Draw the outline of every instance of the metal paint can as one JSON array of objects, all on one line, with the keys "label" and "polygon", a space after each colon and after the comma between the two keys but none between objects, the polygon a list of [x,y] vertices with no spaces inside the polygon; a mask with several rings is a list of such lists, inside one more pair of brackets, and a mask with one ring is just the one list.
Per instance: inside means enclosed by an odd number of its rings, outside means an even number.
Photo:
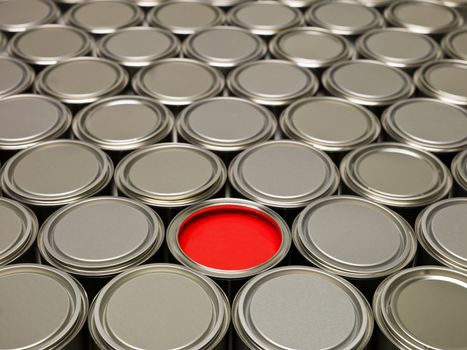
[{"label": "metal paint can", "polygon": [[467,44],[465,44],[467,41],[467,27],[462,27],[446,35],[441,42],[441,46],[445,54],[451,58],[456,59],[467,60]]},{"label": "metal paint can", "polygon": [[26,91],[30,87],[34,80],[35,76],[34,70],[31,67],[20,60],[15,58],[5,57],[0,57],[0,75],[2,78],[0,81],[0,99],[12,95],[19,94]]},{"label": "metal paint can", "polygon": [[451,167],[451,171],[454,181],[455,186],[454,187],[454,194],[457,196],[467,196],[467,150],[464,150],[457,155],[453,160]]}]

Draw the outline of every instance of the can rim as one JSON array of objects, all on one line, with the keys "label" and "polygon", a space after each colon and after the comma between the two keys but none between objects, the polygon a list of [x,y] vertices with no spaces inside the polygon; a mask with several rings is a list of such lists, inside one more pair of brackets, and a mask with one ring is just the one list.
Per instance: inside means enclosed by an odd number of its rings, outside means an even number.
[{"label": "can rim", "polygon": [[467,60],[467,53],[463,54],[459,51],[457,49],[454,45],[454,40],[456,36],[461,35],[466,35],[467,37],[467,27],[461,27],[454,31],[450,32],[446,35],[444,37],[441,42],[441,46],[445,53],[452,58],[455,59]]},{"label": "can rim", "polygon": [[451,169],[452,175],[457,184],[461,186],[464,190],[467,190],[467,173],[465,169],[467,168],[467,167],[463,167],[463,163],[467,163],[467,150],[463,150],[465,151],[460,152],[453,160],[451,164]]},{"label": "can rim", "polygon": [[0,24],[0,30],[11,33],[15,33],[22,32],[30,28],[32,28],[38,25],[55,22],[60,16],[61,12],[57,5],[51,0],[35,0],[43,3],[49,7],[49,13],[45,17],[33,20],[34,21],[27,23],[13,24],[7,25],[9,24]]},{"label": "can rim", "polygon": [[20,80],[20,82],[6,90],[0,92],[0,99],[15,94],[19,94],[31,86],[35,79],[36,75],[33,69],[27,64],[20,60],[16,58],[5,56],[0,56],[0,60],[9,62],[19,67],[22,71],[22,77]]},{"label": "can rim", "polygon": [[310,5],[319,0],[278,0],[290,7],[301,8],[305,8],[310,6]]}]

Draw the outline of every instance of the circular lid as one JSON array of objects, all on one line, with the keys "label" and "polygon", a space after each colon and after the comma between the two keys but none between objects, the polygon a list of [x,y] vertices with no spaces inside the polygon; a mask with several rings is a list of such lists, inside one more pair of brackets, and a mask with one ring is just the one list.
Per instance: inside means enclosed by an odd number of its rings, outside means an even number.
[{"label": "circular lid", "polygon": [[0,149],[7,150],[17,150],[29,147],[39,142],[59,137],[67,131],[71,124],[72,117],[69,109],[56,100],[49,97],[32,94],[24,94],[11,96],[0,100]]},{"label": "circular lid", "polygon": [[227,68],[234,67],[246,62],[258,60],[263,57],[267,52],[267,46],[263,40],[259,37],[242,28],[225,26],[219,26],[202,30],[190,36],[184,41],[183,50],[185,56],[200,60],[214,67]]},{"label": "circular lid", "polygon": [[464,330],[467,323],[467,274],[442,267],[427,266],[406,269],[388,278],[378,287],[373,302],[373,307],[377,324],[386,337],[399,348],[408,348],[416,350],[429,349],[462,349],[467,343],[467,335]]},{"label": "circular lid", "polygon": [[0,57],[0,98],[2,98],[11,95],[20,93],[27,89],[31,85],[34,80],[35,75],[34,71],[31,67],[19,60],[14,58],[6,57]]},{"label": "circular lid", "polygon": [[333,95],[345,98],[355,103],[371,106],[388,105],[411,96],[414,91],[411,77],[401,70],[387,65],[377,61],[365,60],[354,60],[337,63],[325,71],[322,78],[322,82],[326,89]]},{"label": "circular lid", "polygon": [[451,32],[444,37],[441,43],[441,45],[445,53],[450,57],[465,60],[467,60],[467,27],[463,27],[455,31]]},{"label": "circular lid", "polygon": [[403,144],[393,143],[379,143],[361,147],[348,154],[342,161],[340,167],[342,179],[348,188],[357,194],[379,203],[396,207],[417,207],[430,204],[447,196],[452,186],[452,179],[448,169],[439,159],[429,153]]},{"label": "circular lid", "polygon": [[223,24],[225,15],[222,10],[205,1],[193,0],[170,0],[172,1],[162,3],[158,6],[154,7],[147,15],[147,20],[150,25],[166,28],[175,34],[186,35],[192,34],[202,29]]},{"label": "circular lid", "polygon": [[41,143],[19,152],[5,163],[1,177],[1,186],[4,192],[8,196],[24,203],[40,206],[55,206],[64,205],[92,195],[103,189],[111,180],[113,168],[110,158],[97,148],[89,144],[72,140],[56,140]]},{"label": "circular lid", "polygon": [[392,4],[384,10],[384,15],[387,21],[394,26],[406,28],[411,31],[426,34],[435,34],[446,33],[461,26],[463,22],[462,17],[456,9],[444,6],[433,1],[415,0],[402,0]]},{"label": "circular lid", "polygon": [[126,151],[135,149],[142,146],[152,144],[160,141],[169,135],[173,128],[174,120],[172,113],[165,107],[152,99],[139,96],[116,96],[100,100],[83,109],[77,114],[73,120],[73,133],[79,139],[86,142],[90,142],[105,150],[118,151]]},{"label": "circular lid", "polygon": [[99,56],[107,58],[127,67],[141,67],[149,65],[157,60],[176,56],[180,50],[180,43],[177,37],[168,31],[159,28],[143,27],[132,27],[119,30],[102,38],[97,44],[97,52]]},{"label": "circular lid", "polygon": [[464,150],[464,151],[458,154],[453,160],[451,166],[451,170],[454,180],[455,178],[456,183],[460,185],[466,192],[467,190],[467,150]]},{"label": "circular lid", "polygon": [[229,152],[240,151],[254,144],[265,141],[273,137],[277,127],[276,118],[269,110],[248,100],[230,97],[218,97],[197,102],[185,108],[177,118],[177,131],[182,138],[190,142],[214,151]]},{"label": "circular lid", "polygon": [[460,107],[437,100],[422,98],[415,98],[398,102],[390,107],[383,113],[382,120],[383,127],[390,136],[397,141],[409,144],[427,151],[436,152],[457,152],[467,148],[467,111]]},{"label": "circular lid", "polygon": [[57,20],[60,14],[58,7],[50,0],[2,0],[0,3],[0,30],[7,32],[21,32],[29,28],[46,23],[51,23]]},{"label": "circular lid", "polygon": [[230,309],[226,296],[214,282],[207,278],[180,266],[168,264],[151,264],[129,270],[119,275],[103,288],[94,301],[90,311],[89,320],[90,334],[101,350],[111,350],[128,348],[135,349],[199,350],[210,350],[215,349],[227,332],[230,322]]},{"label": "circular lid", "polygon": [[81,56],[85,56],[90,53],[93,48],[93,39],[85,32],[77,28],[61,25],[43,25],[25,31],[14,36],[9,45],[9,50],[11,54],[20,58],[27,63],[39,65],[52,65],[69,58]]},{"label": "circular lid", "polygon": [[359,197],[349,196],[332,196],[315,201],[304,209],[296,219],[292,229],[294,242],[301,254],[315,266],[348,278],[367,279],[373,279],[389,275],[407,266],[414,258],[417,245],[414,233],[409,224],[397,214],[384,207],[373,202]]},{"label": "circular lid", "polygon": [[370,7],[367,7],[352,0],[335,0],[331,1],[325,0],[314,4],[305,12],[305,18],[308,24],[327,29],[336,34],[343,35],[355,35],[362,34],[371,29],[384,26],[384,20],[378,11]]},{"label": "circular lid", "polygon": [[373,317],[368,303],[357,289],[343,279],[318,269],[302,266],[289,266],[271,270],[253,278],[240,290],[233,303],[232,316],[233,324],[237,333],[244,343],[251,349],[257,350],[340,349],[364,349],[369,342],[373,329]]},{"label": "circular lid", "polygon": [[29,350],[52,349],[63,349],[80,331],[86,320],[88,301],[84,289],[69,275],[54,268],[35,264],[18,264],[0,268],[0,306],[3,321],[0,330],[0,348],[7,350],[22,349]]},{"label": "circular lid", "polygon": [[174,257],[184,265],[194,270],[212,277],[223,279],[245,279],[275,266],[287,256],[291,243],[290,233],[287,225],[281,217],[270,209],[251,201],[229,198],[223,198],[203,202],[185,209],[173,219],[168,228],[166,238],[169,249]]},{"label": "circular lid", "polygon": [[376,140],[379,135],[381,127],[379,121],[375,115],[365,108],[342,99],[331,97],[314,97],[297,100],[281,113],[280,124],[282,130],[289,138],[304,142],[324,151],[331,152],[338,152],[351,150],[361,145],[368,144]]},{"label": "circular lid", "polygon": [[442,56],[442,52],[436,42],[431,38],[427,36],[400,28],[384,28],[372,30],[366,33],[359,38],[356,44],[357,49],[363,57],[380,61],[390,66],[409,69],[418,67],[427,62],[437,60]]},{"label": "circular lid", "polygon": [[0,198],[0,220],[1,224],[0,229],[0,266],[6,265],[14,261],[30,248],[34,243],[36,239],[38,228],[38,222],[34,213],[28,208],[14,201],[4,198]]},{"label": "circular lid", "polygon": [[91,103],[103,97],[114,95],[122,91],[128,83],[128,75],[126,71],[117,64],[109,60],[91,57],[80,57],[66,60],[54,65],[48,67],[39,74],[34,87],[36,92],[54,97],[65,103],[72,104],[82,104]]},{"label": "circular lid", "polygon": [[65,207],[52,214],[41,227],[38,240],[38,246],[42,257],[50,264],[67,272],[83,276],[89,276],[100,277],[114,275],[121,272],[129,267],[139,265],[154,255],[161,245],[164,238],[164,229],[162,221],[156,213],[150,208],[130,199],[114,197],[95,197]]},{"label": "circular lid", "polygon": [[324,29],[311,27],[300,27],[286,30],[281,32],[273,38],[269,44],[270,50],[273,56],[281,59],[287,59],[303,67],[310,68],[320,68],[327,67],[337,62],[353,59],[355,55],[355,51],[351,43],[341,36],[336,35]]},{"label": "circular lid", "polygon": [[274,35],[282,30],[293,27],[303,25],[304,21],[300,11],[287,5],[277,1],[263,0],[261,1],[255,1],[247,2],[237,5],[228,12],[227,21],[232,25],[242,27],[257,35]]},{"label": "circular lid", "polygon": [[234,69],[229,75],[227,79],[227,85],[230,91],[238,96],[247,98],[257,103],[270,106],[279,105],[285,105],[301,97],[313,95],[318,90],[319,82],[315,75],[308,70],[298,66],[291,62],[279,60],[263,60],[246,63]]},{"label": "circular lid", "polygon": [[339,174],[337,168],[326,154],[304,143],[293,141],[283,140],[263,143],[252,147],[239,154],[232,162],[229,168],[229,179],[234,188],[243,195],[248,198],[269,206],[284,208],[292,208],[303,207],[317,198],[330,195],[335,192],[339,184]]},{"label": "circular lid", "polygon": [[83,2],[72,7],[64,16],[64,21],[68,24],[83,29],[92,34],[105,34],[112,33],[121,28],[133,26],[140,24],[144,18],[144,13],[137,5],[125,0],[95,0],[91,2]]},{"label": "circular lid", "polygon": [[178,58],[159,60],[155,63],[143,68],[133,77],[132,84],[133,88],[137,94],[145,95],[156,99],[164,104],[178,106],[187,105],[199,100],[217,95],[224,89],[224,78],[220,72],[206,64],[195,60]]},{"label": "circular lid", "polygon": [[467,106],[467,62],[462,60],[439,60],[441,61],[430,62],[424,65],[415,72],[414,81],[418,89],[428,96],[435,97],[446,102]]},{"label": "circular lid", "polygon": [[149,205],[164,207],[176,207],[185,206],[210,197],[219,191],[226,182],[226,169],[222,161],[214,154],[201,148],[187,144],[177,143],[163,143],[137,150],[130,154],[120,161],[116,169],[114,179],[119,191],[130,197],[140,200]]}]

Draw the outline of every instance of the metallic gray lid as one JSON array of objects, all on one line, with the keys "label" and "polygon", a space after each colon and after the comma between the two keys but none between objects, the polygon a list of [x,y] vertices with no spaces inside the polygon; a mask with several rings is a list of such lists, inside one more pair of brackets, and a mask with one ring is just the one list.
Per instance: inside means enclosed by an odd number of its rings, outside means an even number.
[{"label": "metallic gray lid", "polygon": [[378,119],[372,112],[365,108],[343,99],[332,97],[312,97],[298,100],[285,109],[282,113],[280,120],[280,125],[282,130],[289,138],[304,142],[321,150],[329,152],[338,152],[351,150],[359,146],[371,143],[376,140],[380,133],[381,127]]},{"label": "metallic gray lid", "polygon": [[0,3],[0,30],[7,32],[20,32],[38,25],[55,22],[58,18],[60,14],[58,7],[50,0],[2,0]]},{"label": "metallic gray lid", "polygon": [[114,62],[106,59],[90,57],[80,57],[66,60],[54,65],[48,67],[39,74],[35,82],[34,88],[37,93],[52,96],[65,103],[70,104],[82,104],[91,103],[101,98],[111,96],[117,94],[123,90],[128,82],[128,74],[124,69]]},{"label": "metallic gray lid", "polygon": [[381,204],[397,207],[418,207],[430,204],[447,196],[452,186],[452,178],[447,168],[439,159],[427,152],[400,143],[379,143],[360,147],[345,156],[340,165],[342,179],[346,186],[359,195]]},{"label": "metallic gray lid", "polygon": [[459,106],[449,104],[438,100],[423,98],[414,98],[398,102],[386,109],[382,116],[382,124],[385,130],[393,139],[427,151],[438,153],[461,151],[467,147],[467,111]]},{"label": "metallic gray lid", "polygon": [[322,77],[322,82],[324,86],[332,95],[345,98],[355,103],[370,106],[375,106],[388,105],[393,103],[410,97],[413,93],[415,89],[410,76],[397,68],[391,67],[377,61],[365,60],[355,60],[338,63],[327,69]]},{"label": "metallic gray lid", "polygon": [[418,67],[427,62],[438,60],[442,55],[439,45],[431,38],[422,34],[412,32],[406,29],[400,28],[383,28],[381,29],[375,29],[368,32],[363,35],[357,40],[356,47],[360,55],[366,58],[378,60],[390,66],[409,69]]},{"label": "metallic gray lid", "polygon": [[63,19],[65,23],[82,29],[93,34],[105,34],[112,33],[121,28],[134,26],[140,24],[144,19],[144,13],[137,5],[125,0],[93,0],[95,1],[77,4],[68,10]]},{"label": "metallic gray lid", "polygon": [[385,336],[399,349],[412,349],[416,350],[433,349],[463,349],[467,343],[467,334],[464,329],[467,322],[467,274],[443,267],[427,266],[405,269],[386,279],[378,288],[373,300],[373,308],[377,324]]},{"label": "metallic gray lid", "polygon": [[445,53],[450,57],[465,60],[467,60],[467,27],[462,27],[455,31],[451,32],[444,37],[441,43],[441,45]]},{"label": "metallic gray lid", "polygon": [[453,159],[451,166],[451,170],[453,177],[458,185],[462,187],[463,189],[467,191],[467,150],[465,150],[461,152]]},{"label": "metallic gray lid", "polygon": [[69,275],[54,268],[35,264],[18,264],[0,268],[0,308],[2,312],[2,327],[0,327],[0,348],[7,350],[21,349],[28,350],[41,350],[46,349],[55,350],[64,349],[69,342],[79,333],[86,320],[88,305],[86,293],[80,284]]},{"label": "metallic gray lid", "polygon": [[314,265],[330,272],[346,277],[358,279],[373,279],[389,275],[407,266],[413,259],[416,253],[417,243],[413,230],[403,218],[385,207],[363,198],[351,196],[333,196],[320,199],[307,206],[294,221],[292,232],[295,245],[304,257]]},{"label": "metallic gray lid", "polygon": [[461,26],[463,22],[462,17],[456,9],[444,6],[438,3],[428,0],[402,0],[394,3],[385,9],[384,14],[386,20],[392,25],[396,27],[404,27],[411,31],[424,34],[437,34],[446,33]]},{"label": "metallic gray lid", "polygon": [[226,296],[216,284],[210,279],[178,265],[166,264],[150,264],[129,270],[119,275],[103,288],[92,304],[88,322],[92,337],[101,350],[134,349],[201,350],[214,350],[227,332],[230,322],[230,308]]},{"label": "metallic gray lid", "polygon": [[34,243],[36,239],[37,233],[39,227],[37,219],[34,213],[28,208],[15,201],[4,198],[0,198],[0,266],[6,265],[14,261],[29,249]]},{"label": "metallic gray lid", "polygon": [[88,197],[102,190],[112,180],[113,166],[109,157],[96,147],[83,142],[71,140],[55,140],[40,143],[16,154],[5,163],[0,179],[1,188],[6,195],[23,203],[38,206],[61,206]]},{"label": "metallic gray lid", "polygon": [[221,73],[217,70],[204,63],[195,60],[178,58],[160,60],[143,68],[133,77],[132,84],[134,91],[138,94],[145,95],[153,98],[164,104],[178,106],[187,105],[199,100],[217,95],[224,89],[224,79]]},{"label": "metallic gray lid", "polygon": [[164,207],[174,207],[185,206],[210,197],[219,191],[226,182],[226,171],[225,166],[219,157],[208,151],[192,145],[180,143],[163,143],[136,150],[121,160],[116,168],[114,179],[119,191],[130,197],[140,200],[149,205]]},{"label": "metallic gray lid", "polygon": [[371,29],[384,26],[384,19],[378,11],[370,7],[367,7],[352,0],[335,0],[331,1],[323,0],[312,5],[305,13],[305,18],[308,24],[327,29],[336,34],[343,35],[355,35],[362,34]]},{"label": "metallic gray lid", "polygon": [[104,150],[119,151],[126,151],[135,149],[139,147],[159,142],[169,135],[172,130],[174,123],[174,119],[172,113],[165,107],[154,100],[149,98],[138,96],[116,96],[97,101],[81,110],[73,119],[73,134],[79,139],[83,141],[92,143]]},{"label": "metallic gray lid", "polygon": [[253,278],[238,293],[233,304],[232,319],[235,330],[245,344],[252,350],[286,350],[295,349],[362,350],[366,348],[373,330],[373,318],[369,304],[360,292],[348,282],[334,275],[318,269],[302,266],[289,266],[271,270]]},{"label": "metallic gray lid", "polygon": [[25,31],[14,36],[10,42],[8,48],[11,55],[18,57],[29,64],[42,65],[52,65],[69,58],[89,55],[93,49],[94,45],[93,39],[85,32],[77,28],[61,25],[44,25],[32,28]]},{"label": "metallic gray lid", "polygon": [[242,28],[226,26],[218,26],[202,30],[190,36],[184,41],[183,48],[184,56],[189,57],[205,62],[210,65],[215,67],[224,68],[234,67],[247,62],[261,59],[267,52],[267,45],[261,38]]},{"label": "metallic gray lid", "polygon": [[18,59],[7,57],[0,57],[0,99],[10,95],[18,94],[28,89],[34,80],[35,76],[34,70],[29,66]]},{"label": "metallic gray lid", "polygon": [[418,216],[415,227],[418,239],[422,247],[433,257],[442,264],[452,268],[467,272],[467,236],[465,232],[467,225],[467,198],[450,198],[433,204],[427,208]]},{"label": "metallic gray lid", "polygon": [[244,196],[265,205],[283,208],[296,208],[305,206],[317,198],[327,196],[335,192],[339,184],[339,175],[338,170],[329,157],[322,152],[304,143],[294,141],[282,140],[280,141],[271,141],[254,146],[244,151],[234,158],[229,168],[229,180],[233,187]]},{"label": "metallic gray lid", "polygon": [[337,62],[353,59],[355,56],[355,50],[352,44],[342,36],[336,35],[325,29],[310,27],[300,27],[289,29],[281,32],[272,39],[269,44],[269,49],[272,55],[280,59],[286,59],[306,68],[322,68],[327,67]]},{"label": "metallic gray lid", "polygon": [[160,218],[151,208],[130,199],[114,197],[94,197],[65,207],[52,214],[41,227],[38,239],[38,245],[41,255],[49,264],[69,273],[81,276],[101,277],[115,275],[130,267],[139,265],[153,256],[160,247],[164,238],[164,227]]},{"label": "metallic gray lid", "polygon": [[141,27],[132,27],[119,30],[100,39],[97,44],[97,52],[98,56],[104,57],[112,60],[126,67],[141,67],[149,65],[157,60],[176,56],[180,50],[180,42],[177,37],[168,31],[159,28]]},{"label": "metallic gray lid", "polygon": [[18,150],[26,148],[36,144],[39,142],[58,138],[66,132],[71,125],[72,117],[70,110],[65,106],[56,100],[49,97],[31,94],[9,96],[0,100],[0,150]]},{"label": "metallic gray lid", "polygon": [[289,28],[303,25],[304,21],[303,17],[300,11],[277,1],[264,0],[260,1],[251,1],[242,3],[232,8],[227,15],[227,20],[229,24],[245,28],[254,34],[267,36],[274,35],[280,31]]},{"label": "metallic gray lid", "polygon": [[181,112],[177,118],[177,132],[185,140],[213,151],[228,152],[240,151],[250,146],[267,140],[273,137],[277,128],[276,117],[266,108],[256,104],[248,100],[231,97],[218,97],[197,102],[187,107]]},{"label": "metallic gray lid", "polygon": [[424,65],[417,70],[414,76],[414,81],[418,89],[423,93],[431,97],[435,97],[446,102],[456,104],[463,106],[467,106],[467,62],[462,60],[439,60],[441,61],[430,62]]},{"label": "metallic gray lid", "polygon": [[274,106],[285,105],[290,103],[294,100],[302,97],[314,95],[318,89],[319,85],[319,81],[313,73],[306,69],[298,66],[291,62],[279,60],[261,60],[259,61],[251,62],[241,65],[230,72],[227,78],[227,85],[230,91],[234,94],[241,97],[247,98],[259,104]]},{"label": "metallic gray lid", "polygon": [[161,4],[153,8],[147,15],[147,21],[150,25],[164,28],[170,30],[172,33],[180,35],[190,35],[200,30],[214,26],[220,25],[224,23],[224,15],[223,11],[216,7],[205,1],[193,0],[173,0]]}]

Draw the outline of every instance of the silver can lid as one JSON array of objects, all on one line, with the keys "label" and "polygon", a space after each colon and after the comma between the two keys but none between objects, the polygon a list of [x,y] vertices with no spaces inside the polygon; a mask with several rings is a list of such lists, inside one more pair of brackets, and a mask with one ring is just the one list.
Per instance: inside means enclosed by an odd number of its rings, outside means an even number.
[{"label": "silver can lid", "polygon": [[464,60],[467,60],[467,27],[463,27],[455,31],[451,32],[444,37],[441,43],[441,45],[445,53],[452,58]]},{"label": "silver can lid", "polygon": [[342,36],[336,35],[325,29],[310,27],[299,27],[289,29],[281,32],[274,37],[269,44],[269,50],[274,57],[291,61],[305,68],[322,68],[330,66],[335,63],[352,59],[355,57],[355,50],[352,44]]},{"label": "silver can lid", "polygon": [[437,153],[456,152],[463,150],[467,147],[467,111],[459,106],[449,104],[438,100],[423,98],[414,98],[398,102],[386,109],[382,116],[382,124],[387,134],[396,140],[424,150]]},{"label": "silver can lid", "polygon": [[454,179],[458,185],[462,187],[466,192],[467,190],[467,150],[465,150],[461,152],[453,159],[451,166],[451,171]]},{"label": "silver can lid", "polygon": [[247,98],[259,104],[271,106],[277,106],[289,104],[295,100],[302,97],[314,95],[318,89],[319,85],[319,81],[312,72],[291,62],[279,60],[263,60],[246,63],[236,68],[230,72],[227,78],[227,85],[230,91],[237,96]]},{"label": "silver can lid", "polygon": [[215,349],[227,332],[230,322],[230,309],[226,296],[214,282],[206,277],[180,266],[168,264],[150,264],[129,270],[119,275],[103,288],[94,301],[89,314],[89,325],[91,336],[100,349],[107,350],[128,348],[137,349],[203,350]]},{"label": "silver can lid", "polygon": [[4,321],[0,330],[0,349],[19,349],[32,350],[47,349],[56,350],[65,348],[75,337],[80,331],[86,321],[88,302],[86,294],[81,285],[73,278],[67,274],[54,268],[35,264],[17,264],[0,268],[0,307]]},{"label": "silver can lid", "polygon": [[4,0],[0,2],[0,30],[11,33],[16,32],[20,32],[38,25],[55,22],[60,15],[60,11],[53,1],[49,0]]},{"label": "silver can lid", "polygon": [[152,257],[160,247],[164,238],[164,227],[160,218],[151,208],[130,199],[114,197],[94,197],[65,207],[52,214],[41,227],[38,239],[38,246],[42,257],[51,265],[69,273],[81,276],[96,277],[106,277],[115,275],[130,267],[137,266]]},{"label": "silver can lid", "polygon": [[317,198],[330,195],[337,190],[339,183],[339,175],[338,170],[329,157],[322,152],[304,143],[293,141],[283,140],[281,141],[271,141],[254,146],[240,153],[231,163],[229,169],[229,180],[233,187],[244,196],[265,205],[282,208],[297,208],[305,206]]},{"label": "silver can lid", "polygon": [[148,66],[143,68],[133,77],[132,84],[134,91],[138,94],[145,95],[153,98],[166,105],[181,106],[190,104],[196,101],[218,95],[224,89],[224,79],[221,73],[217,70],[204,63],[195,60],[178,58],[160,60]]},{"label": "silver can lid", "polygon": [[146,66],[160,59],[174,57],[180,52],[180,42],[177,37],[168,31],[159,28],[143,27],[131,27],[115,31],[115,32],[105,36],[97,42],[97,55],[105,58],[110,59],[126,67],[141,67]]},{"label": "silver can lid", "polygon": [[189,142],[203,147],[213,151],[226,152],[231,152],[240,151],[250,146],[267,140],[273,137],[277,128],[276,117],[266,108],[248,100],[231,97],[218,97],[197,102],[187,107],[181,112],[177,118],[177,132],[183,139]]},{"label": "silver can lid", "polygon": [[18,153],[7,161],[4,165],[0,180],[2,190],[7,196],[23,203],[38,206],[58,206],[68,204],[87,197],[97,193],[109,184],[112,178],[113,166],[109,157],[99,149],[89,144],[72,140],[54,140],[40,143]]},{"label": "silver can lid", "polygon": [[119,191],[128,196],[140,200],[149,205],[163,207],[176,207],[185,206],[210,197],[217,193],[224,186],[226,179],[226,171],[225,166],[219,157],[208,151],[192,145],[179,143],[163,143],[137,150],[122,159],[116,168],[114,179]]},{"label": "silver can lid", "polygon": [[332,32],[339,35],[357,35],[362,34],[371,29],[383,27],[385,22],[382,16],[376,9],[362,5],[355,1],[351,0],[335,0],[331,1],[325,0],[314,3],[305,13],[305,18],[308,24],[327,29]]},{"label": "silver can lid", "polygon": [[293,27],[303,25],[304,21],[302,14],[299,10],[277,1],[263,0],[261,1],[250,1],[242,3],[232,8],[227,15],[227,21],[232,25],[242,27],[255,34],[267,36],[274,35],[282,30]]},{"label": "silver can lid", "polygon": [[24,94],[10,96],[0,100],[0,150],[9,150],[14,151],[30,147],[40,142],[58,138],[68,130],[71,124],[72,118],[70,110],[65,106],[53,98],[32,94]]},{"label": "silver can lid", "polygon": [[467,323],[467,274],[457,271],[442,267],[428,266],[423,266],[403,270],[388,278],[379,286],[373,300],[373,308],[377,324],[384,335],[396,348],[418,349],[462,349],[467,343],[467,335],[464,328]]},{"label": "silver can lid", "polygon": [[29,249],[34,243],[36,239],[39,226],[37,219],[34,213],[28,208],[15,201],[4,198],[0,198],[0,216],[1,220],[0,233],[0,266],[6,265],[14,261]]},{"label": "silver can lid", "polygon": [[388,105],[410,97],[413,93],[415,89],[410,76],[397,68],[391,67],[381,62],[369,60],[354,60],[337,63],[326,70],[322,78],[322,83],[329,93],[335,96],[344,98],[358,104],[370,106],[379,106]]},{"label": "silver can lid", "polygon": [[218,68],[228,68],[235,67],[246,62],[255,61],[264,57],[267,52],[267,45],[261,38],[244,29],[238,27],[222,26],[218,26],[202,30],[190,36],[184,41],[183,48],[184,56],[196,59]]},{"label": "silver can lid", "polygon": [[360,55],[366,58],[380,61],[390,66],[408,69],[416,68],[428,62],[437,60],[442,56],[442,52],[438,44],[431,38],[422,34],[412,32],[402,28],[384,28],[380,29],[375,29],[364,34],[357,40],[356,47]]},{"label": "silver can lid", "polygon": [[161,141],[171,133],[174,123],[174,119],[172,113],[165,107],[152,99],[139,96],[116,96],[97,101],[81,110],[73,119],[73,134],[79,139],[83,141],[92,143],[102,149],[112,151],[126,151],[133,150],[139,147],[152,144]]},{"label": "silver can lid", "polygon": [[307,143],[323,151],[330,152],[339,152],[351,150],[359,146],[371,143],[377,139],[380,133],[381,127],[378,119],[372,112],[365,108],[343,99],[331,97],[312,97],[298,100],[285,109],[282,114],[280,120],[280,125],[282,130],[289,138]]},{"label": "silver can lid", "polygon": [[232,319],[236,332],[249,349],[258,350],[313,349],[328,349],[337,350],[364,349],[369,342],[373,329],[373,318],[369,304],[358,290],[342,278],[318,269],[302,266],[289,266],[271,270],[253,278],[242,288],[235,298],[232,309]]},{"label": "silver can lid", "polygon": [[457,104],[463,106],[467,106],[467,62],[462,60],[442,60],[438,61],[427,63],[418,69],[414,76],[414,81],[418,89],[423,93],[431,97],[434,97],[449,103]]},{"label": "silver can lid", "polygon": [[68,10],[63,19],[65,23],[82,29],[93,34],[107,34],[112,33],[119,29],[134,26],[140,24],[144,19],[144,13],[137,5],[125,0],[97,0],[89,2],[85,2],[77,4]]},{"label": "silver can lid", "polygon": [[304,257],[314,265],[341,276],[356,279],[374,279],[389,275],[407,266],[414,258],[417,246],[417,242],[412,228],[402,217],[383,206],[363,198],[351,196],[332,196],[315,201],[304,209],[296,219],[293,225],[293,238],[295,245]]},{"label": "silver can lid", "polygon": [[388,23],[396,27],[402,27],[414,32],[425,34],[440,34],[449,32],[461,26],[463,22],[462,17],[455,8],[447,7],[433,1],[427,0],[402,0],[393,3],[384,10],[384,15]]},{"label": "silver can lid", "polygon": [[18,59],[7,57],[0,57],[0,99],[11,95],[18,94],[28,89],[33,82],[35,77],[34,70],[28,65]]},{"label": "silver can lid", "polygon": [[381,204],[397,207],[418,207],[430,204],[447,196],[452,188],[452,178],[446,166],[432,154],[403,144],[395,143],[379,143],[361,147],[348,154],[341,162],[340,169],[342,179],[346,186],[357,194]]},{"label": "silver can lid", "polygon": [[37,93],[50,96],[68,104],[85,104],[94,102],[101,98],[116,95],[124,89],[128,82],[128,74],[124,69],[114,62],[106,59],[90,57],[80,57],[66,60],[54,65],[48,67],[39,74],[35,82],[34,88]]},{"label": "silver can lid", "polygon": [[208,2],[200,0],[174,0],[162,3],[158,6],[154,7],[147,15],[147,21],[150,25],[165,28],[175,34],[182,35],[190,35],[200,30],[214,26],[221,25],[224,23],[225,16],[222,10],[212,5]]}]

